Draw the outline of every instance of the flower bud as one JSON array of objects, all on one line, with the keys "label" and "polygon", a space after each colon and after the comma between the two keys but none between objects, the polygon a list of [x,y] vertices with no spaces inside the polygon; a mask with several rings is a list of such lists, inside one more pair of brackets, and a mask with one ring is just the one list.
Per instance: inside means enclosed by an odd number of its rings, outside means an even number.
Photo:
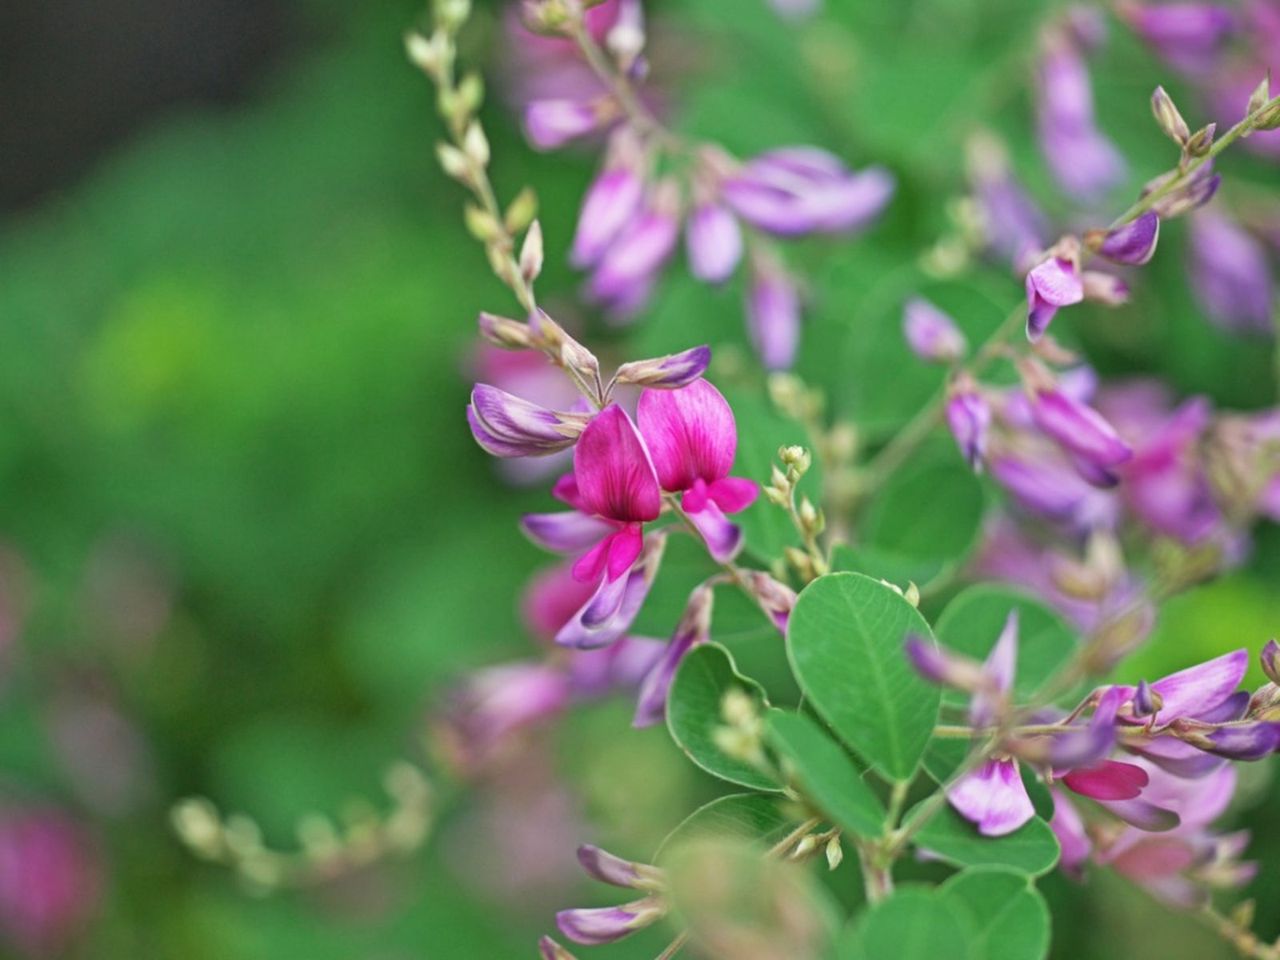
[{"label": "flower bud", "polygon": [[468,182],[471,177],[472,169],[470,160],[466,153],[451,144],[441,143],[437,145],[437,156],[442,168],[447,175],[454,179],[464,183]]},{"label": "flower bud", "polygon": [[974,693],[984,685],[985,679],[982,664],[947,650],[929,639],[916,634],[908,634],[904,642],[904,650],[911,666],[923,678],[935,684]]},{"label": "flower bud", "polygon": [[916,356],[929,362],[942,363],[952,363],[962,358],[967,350],[967,341],[949,316],[927,301],[915,296],[907,302],[904,309],[903,324],[904,335],[909,347]]},{"label": "flower bud", "polygon": [[770,371],[789,369],[793,365],[799,345],[801,318],[800,294],[794,280],[779,264],[756,257],[747,303],[748,333],[763,366]]},{"label": "flower bud", "polygon": [[575,373],[582,379],[590,383],[599,380],[599,361],[593,353],[570,335],[544,311],[539,309],[530,318],[529,324],[534,338],[539,347],[551,353],[562,366]]},{"label": "flower bud", "polygon": [[710,347],[703,345],[677,353],[650,359],[628,362],[619,367],[615,376],[615,382],[659,389],[676,389],[692,383],[705,373],[711,358]]},{"label": "flower bud", "polygon": [[478,121],[472,121],[468,126],[463,137],[462,148],[468,157],[477,168],[484,168],[488,166],[490,158],[490,149],[487,137]]},{"label": "flower bud", "polygon": [[551,938],[547,936],[543,936],[539,941],[539,949],[542,960],[576,960],[576,957]]},{"label": "flower bud", "polygon": [[543,235],[539,221],[534,220],[530,226],[522,245],[519,260],[521,273],[525,280],[531,282],[537,278],[541,272],[543,264]]},{"label": "flower bud", "polygon": [[1160,219],[1156,213],[1148,211],[1130,222],[1102,234],[1097,245],[1098,254],[1116,263],[1131,265],[1140,265],[1149,262],[1156,249],[1159,235]]},{"label": "flower bud", "polygon": [[796,593],[784,584],[762,571],[748,571],[745,575],[749,591],[763,611],[772,619],[779,632],[785,633],[788,619],[797,599]]},{"label": "flower bud", "polygon": [[556,915],[556,923],[562,933],[571,940],[586,945],[597,945],[613,942],[656,922],[668,912],[664,900],[658,897],[647,897],[628,904],[612,907],[574,909],[561,911]]},{"label": "flower bud", "polygon": [[841,843],[840,836],[837,834],[830,838],[825,846],[825,855],[829,870],[833,871],[839,867],[843,860],[843,848]]},{"label": "flower bud", "polygon": [[991,410],[986,400],[972,383],[959,382],[955,386],[954,391],[947,402],[945,413],[949,428],[964,458],[975,472],[980,472],[987,452],[987,441],[991,418]]},{"label": "flower bud", "polygon": [[1210,123],[1193,134],[1186,146],[1186,153],[1189,157],[1196,158],[1204,157],[1210,152],[1216,131],[1216,123]]},{"label": "flower bud", "polygon": [[541,456],[571,447],[590,421],[587,415],[552,411],[485,384],[476,384],[467,411],[467,418],[477,443],[492,455],[500,457]]},{"label": "flower bud", "polygon": [[584,102],[565,98],[533,100],[525,107],[524,122],[526,134],[532,146],[539,150],[553,150],[572,140],[590,133],[615,114],[616,110],[609,101]]},{"label": "flower bud", "polygon": [[1270,81],[1270,75],[1269,71],[1252,92],[1248,101],[1246,111],[1246,116],[1250,116],[1260,112],[1271,98],[1269,89]]},{"label": "flower bud", "polygon": [[729,279],[741,260],[743,249],[742,232],[737,220],[725,207],[715,203],[704,203],[695,208],[686,225],[686,243],[691,273],[698,279],[708,283],[719,284]]},{"label": "flower bud", "polygon": [[1264,673],[1272,682],[1280,685],[1280,644],[1273,637],[1263,648],[1260,655],[1261,666]]},{"label": "flower bud", "polygon": [[1163,705],[1163,696],[1143,679],[1137,686],[1133,699],[1133,715],[1138,718],[1153,716],[1157,714]]},{"label": "flower bud", "polygon": [[1028,309],[1026,330],[1028,340],[1033,342],[1043,335],[1060,307],[1075,304],[1084,299],[1085,292],[1078,265],[1078,257],[1052,255],[1028,271],[1025,281]]},{"label": "flower bud", "polygon": [[489,342],[506,349],[528,349],[534,346],[530,328],[526,323],[481,311],[477,320],[480,333]]},{"label": "flower bud", "polygon": [[1189,127],[1171,98],[1162,86],[1157,86],[1152,94],[1151,103],[1153,114],[1159,127],[1168,137],[1181,146],[1185,146],[1190,136]]}]

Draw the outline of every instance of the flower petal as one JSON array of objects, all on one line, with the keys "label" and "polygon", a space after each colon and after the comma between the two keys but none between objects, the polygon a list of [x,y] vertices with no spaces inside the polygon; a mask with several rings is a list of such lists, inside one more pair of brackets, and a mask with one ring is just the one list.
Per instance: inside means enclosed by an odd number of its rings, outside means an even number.
[{"label": "flower petal", "polygon": [[988,760],[980,768],[957,781],[947,792],[948,801],[964,817],[977,825],[979,832],[987,836],[1003,836],[1016,830],[1034,817],[1034,809],[1020,776],[1017,764],[1014,760]]},{"label": "flower petal", "polygon": [[1075,792],[1099,800],[1126,800],[1138,797],[1149,781],[1148,773],[1139,766],[1121,762],[1106,760],[1094,766],[1072,770],[1062,778],[1065,785]]},{"label": "flower petal", "polygon": [[697,380],[687,386],[674,390],[646,390],[641,395],[637,410],[638,426],[649,451],[662,489],[670,491],[688,490],[699,479],[709,484],[726,477],[731,469],[736,451],[737,433],[733,413],[728,403],[716,388],[706,380]]},{"label": "flower petal", "polygon": [[639,435],[627,414],[618,405],[610,405],[594,417],[580,437],[574,453],[574,471],[579,495],[585,511],[619,522],[641,522],[655,519],[661,511],[661,494],[653,467]]}]

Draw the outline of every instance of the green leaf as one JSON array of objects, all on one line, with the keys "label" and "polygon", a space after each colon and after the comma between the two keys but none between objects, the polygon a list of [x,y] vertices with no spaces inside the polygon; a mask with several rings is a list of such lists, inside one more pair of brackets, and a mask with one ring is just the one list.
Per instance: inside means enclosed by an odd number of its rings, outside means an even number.
[{"label": "green leaf", "polygon": [[914,607],[893,589],[861,574],[837,573],[815,580],[801,594],[789,620],[787,646],[793,670],[813,706],[847,745],[887,778],[906,782],[914,775],[936,724],[940,699],[939,689],[923,680],[910,668],[902,648],[908,632],[931,638],[929,626]]},{"label": "green leaf", "polygon": [[932,888],[904,886],[888,898],[867,910],[846,931],[840,942],[837,957],[842,960],[938,960],[942,958],[963,958],[971,956],[968,946],[971,940],[966,919],[957,901]]},{"label": "green leaf", "polygon": [[655,862],[673,845],[704,836],[737,838],[755,840],[770,845],[782,839],[797,821],[785,812],[784,802],[778,796],[755,793],[740,793],[727,795],[711,801],[692,813],[665,838],[655,855]]},{"label": "green leaf", "polygon": [[1049,950],[1051,917],[1046,903],[1027,875],[1003,867],[976,867],[954,875],[941,888],[942,894],[970,919],[974,937],[969,960],[1043,960]]},{"label": "green leaf", "polygon": [[715,744],[714,731],[726,724],[720,713],[725,694],[736,688],[751,697],[762,711],[768,706],[764,690],[756,683],[738,673],[733,658],[725,648],[715,643],[706,643],[695,647],[685,656],[678,669],[670,691],[667,709],[668,728],[674,740],[695,764],[715,776],[736,784],[762,790],[778,789],[774,780],[744,761],[728,755]]},{"label": "green leaf", "polygon": [[842,549],[838,565],[904,585],[910,580],[922,586],[950,572],[963,562],[978,537],[984,509],[984,494],[980,483],[951,446],[896,473],[871,501],[860,530],[861,538],[857,547]]},{"label": "green leaf", "polygon": [[774,710],[768,716],[768,742],[794,769],[795,780],[801,791],[837,825],[859,836],[867,837],[880,835],[886,815],[881,803],[845,753],[814,721],[803,715]]},{"label": "green leaf", "polygon": [[[1037,600],[1015,589],[983,583],[964,590],[949,603],[937,620],[936,635],[942,645],[979,661],[985,660],[996,642],[1010,611],[1017,610],[1019,619],[1019,639],[1014,691],[1017,697],[1028,697],[1035,693],[1075,653],[1077,632],[1058,614]],[[967,695],[951,690],[946,696],[947,702],[962,703],[967,701]]]},{"label": "green leaf", "polygon": [[[986,837],[980,834],[975,826],[955,812],[947,803],[918,831],[914,841],[917,846],[927,850],[946,861],[959,866],[1001,866],[1013,868],[1037,876],[1048,871],[1058,862],[1059,848],[1056,838],[1046,822],[1037,816],[1015,832],[999,837]],[[908,823],[918,807],[906,815]]]}]

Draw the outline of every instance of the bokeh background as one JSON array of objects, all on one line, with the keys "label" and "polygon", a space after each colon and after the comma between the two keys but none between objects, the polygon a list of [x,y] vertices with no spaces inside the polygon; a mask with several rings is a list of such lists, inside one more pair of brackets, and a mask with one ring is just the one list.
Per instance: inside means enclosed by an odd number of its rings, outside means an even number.
[{"label": "bokeh background", "polygon": [[[694,804],[717,791],[657,730],[630,731],[626,703],[591,707],[561,729],[532,741],[509,769],[465,787],[438,770],[425,736],[432,707],[467,669],[532,652],[516,598],[543,558],[514,531],[518,512],[547,502],[543,493],[509,487],[472,442],[463,423],[477,309],[512,309],[460,224],[461,193],[435,169],[432,91],[402,57],[401,35],[422,13],[416,0],[341,3],[336,0],[7,0],[0,13],[0,809],[48,811],[76,827],[72,853],[51,840],[42,875],[86,908],[43,953],[71,958],[527,958],[555,909],[599,896],[577,880],[572,847],[590,837],[643,857]],[[678,122],[744,153],[784,142],[816,142],[862,163],[883,160],[901,177],[901,191],[883,225],[857,242],[801,249],[818,280],[809,357],[841,338],[896,338],[898,303],[864,296],[878,277],[937,239],[945,198],[960,188],[959,138],[966,118],[991,114],[1041,199],[1056,203],[1031,142],[1026,74],[1017,57],[1043,7],[1021,0],[832,1],[820,24],[784,27],[763,0],[653,4],[670,107]],[[270,843],[289,848],[299,818],[317,812],[339,820],[353,803],[386,808],[383,773],[404,758],[429,771],[438,817],[424,850],[355,869],[335,881],[264,896],[228,870],[192,858],[169,828],[170,805],[192,794],[254,817]],[[1272,343],[1228,338],[1205,323],[1185,287],[1175,224],[1134,307],[1082,321],[1089,352],[1107,372],[1162,371],[1181,389],[1246,409],[1275,400]],[[533,154],[503,103],[500,3],[482,4],[463,54],[483,66],[495,92],[485,110],[501,190],[537,185],[550,255],[544,288],[567,317],[580,319],[563,256],[592,154]],[[1263,529],[1250,566],[1174,602],[1132,674],[1154,676],[1240,644],[1257,649],[1280,625],[1280,537]],[[1227,957],[1228,951],[1187,918],[1174,918],[1117,879],[1098,873],[1084,889],[1051,877],[1058,957]],[[1095,64],[1101,123],[1130,156],[1136,180],[1162,170],[1168,152],[1147,116],[1147,96],[1168,71],[1118,30]],[[664,287],[637,342],[650,348],[685,347],[689,337],[740,347],[740,291],[710,292],[675,278]],[[1259,930],[1280,933],[1280,840],[1268,767],[1252,767],[1237,818],[1257,831]],[[836,396],[876,396],[854,365],[826,362],[812,376]],[[1274,166],[1231,160],[1235,182],[1275,188]],[[662,940],[653,935],[599,955],[652,957]],[[986,287],[997,304],[1017,298],[1017,285],[996,271]],[[18,895],[36,874],[7,875],[0,851],[0,894]]]}]

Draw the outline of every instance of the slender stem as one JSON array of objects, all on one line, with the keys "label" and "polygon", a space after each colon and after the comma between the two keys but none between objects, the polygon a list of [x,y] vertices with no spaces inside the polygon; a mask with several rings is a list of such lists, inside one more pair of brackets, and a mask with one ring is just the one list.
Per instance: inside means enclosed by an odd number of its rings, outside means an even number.
[{"label": "slender stem", "polygon": [[1243,928],[1230,918],[1220,913],[1211,905],[1207,905],[1196,915],[1233,947],[1241,956],[1258,960],[1280,960],[1280,943],[1270,945],[1260,941],[1252,931]]},{"label": "slender stem", "polygon": [[670,960],[676,956],[689,940],[691,935],[686,931],[682,931],[654,960]]}]

